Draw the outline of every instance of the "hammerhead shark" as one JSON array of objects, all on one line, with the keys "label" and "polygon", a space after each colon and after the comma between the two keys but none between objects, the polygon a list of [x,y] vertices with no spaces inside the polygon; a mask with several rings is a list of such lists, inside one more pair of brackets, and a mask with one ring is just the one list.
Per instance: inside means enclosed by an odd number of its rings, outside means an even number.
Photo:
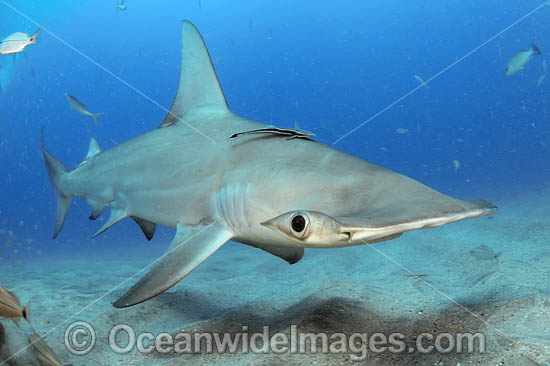
[{"label": "hammerhead shark", "polygon": [[414,180],[312,140],[312,134],[286,128],[278,130],[273,126],[239,117],[229,109],[201,35],[192,23],[183,20],[181,66],[178,88],[171,109],[158,128],[104,151],[92,137],[86,158],[72,171],[68,170],[46,150],[41,132],[41,145],[46,167],[57,201],[57,212],[53,238],[57,236],[62,226],[72,197],[80,196],[93,208],[89,219],[96,219],[106,205],[110,210],[110,218],[94,235],[98,235],[126,217],[131,217],[140,227],[148,239],[152,238],[157,224],[176,228],[176,234],[165,254],[159,258],[149,272],[113,304],[119,308],[135,305],[162,293],[181,280],[229,240],[259,248],[292,264],[301,260],[305,248],[333,248],[361,245],[394,239],[411,230],[434,227],[457,221],[494,213],[497,207],[486,201],[462,201],[440,193]]}]

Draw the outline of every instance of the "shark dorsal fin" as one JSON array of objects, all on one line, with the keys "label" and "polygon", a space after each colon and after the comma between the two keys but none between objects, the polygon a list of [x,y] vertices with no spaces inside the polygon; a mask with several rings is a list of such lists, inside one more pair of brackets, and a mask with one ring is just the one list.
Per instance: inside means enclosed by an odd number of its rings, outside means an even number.
[{"label": "shark dorsal fin", "polygon": [[215,72],[208,52],[200,33],[192,23],[188,21],[183,21],[182,28],[182,47],[180,73],[179,83],[176,95],[170,110],[168,114],[159,127],[164,127],[173,124],[186,113],[197,113],[205,112],[209,114],[224,113],[229,111],[221,88]]}]

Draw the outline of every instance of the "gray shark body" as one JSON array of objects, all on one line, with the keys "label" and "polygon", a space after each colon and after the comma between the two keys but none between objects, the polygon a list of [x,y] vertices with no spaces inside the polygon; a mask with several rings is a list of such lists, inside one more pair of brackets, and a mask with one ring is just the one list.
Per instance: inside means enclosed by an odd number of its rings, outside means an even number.
[{"label": "gray shark body", "polygon": [[125,217],[132,217],[150,240],[157,224],[178,228],[169,248],[148,273],[113,305],[122,308],[142,302],[165,291],[183,278],[226,242],[231,240],[257,247],[282,258],[291,264],[300,261],[306,247],[329,248],[358,245],[393,239],[410,230],[436,226],[468,218],[491,214],[497,209],[486,201],[465,202],[439,193],[411,179],[311,140],[302,138],[289,139],[280,133],[242,134],[236,139],[229,138],[234,134],[266,128],[265,124],[241,118],[229,110],[201,36],[191,23],[183,21],[181,70],[178,90],[169,114],[158,128],[105,151],[92,139],[88,155],[78,167],[70,172],[42,146],[45,162],[58,202],[54,238],[59,233],[72,196],[82,196],[92,208],[91,219],[97,218],[105,206],[111,209],[111,217],[95,236]]}]

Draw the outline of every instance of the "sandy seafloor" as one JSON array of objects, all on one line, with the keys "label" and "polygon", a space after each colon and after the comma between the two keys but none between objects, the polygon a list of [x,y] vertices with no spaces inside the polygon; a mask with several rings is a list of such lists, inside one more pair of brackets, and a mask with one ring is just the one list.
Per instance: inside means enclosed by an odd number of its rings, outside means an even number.
[{"label": "sandy seafloor", "polygon": [[[48,257],[16,267],[3,266],[2,284],[16,293],[22,302],[31,301],[31,322],[38,334],[48,334],[47,342],[65,364],[76,365],[440,365],[550,365],[550,189],[529,190],[523,194],[505,195],[492,200],[501,208],[496,215],[448,225],[444,227],[407,233],[394,241],[344,249],[307,250],[303,260],[292,266],[257,249],[231,242],[209,258],[189,276],[167,292],[143,304],[128,309],[115,309],[111,305],[136,279],[110,291],[164,252],[163,246],[147,244],[143,238],[128,238],[136,241],[135,250],[107,251],[83,257]],[[107,335],[112,326],[121,323],[129,324],[138,332],[148,331],[153,333],[187,331],[216,332],[242,332],[242,325],[248,325],[250,333],[262,330],[264,325],[270,326],[272,333],[289,331],[291,325],[296,324],[300,332],[352,333],[401,332],[407,336],[407,347],[413,345],[414,336],[424,332],[483,332],[486,337],[486,353],[413,354],[369,353],[366,361],[352,361],[349,354],[273,354],[235,353],[143,355],[135,351],[125,354],[116,354],[108,348]],[[97,345],[87,356],[73,356],[64,347],[64,332],[68,324],[54,328],[74,315],[74,319],[89,322],[97,331]],[[23,346],[30,327],[23,324],[18,329],[11,321],[1,320],[7,332],[4,353]],[[474,256],[469,251],[484,244],[495,251],[495,259]],[[27,352],[22,352],[15,360],[17,365],[33,365]],[[426,274],[421,279],[410,278],[408,274]]]}]

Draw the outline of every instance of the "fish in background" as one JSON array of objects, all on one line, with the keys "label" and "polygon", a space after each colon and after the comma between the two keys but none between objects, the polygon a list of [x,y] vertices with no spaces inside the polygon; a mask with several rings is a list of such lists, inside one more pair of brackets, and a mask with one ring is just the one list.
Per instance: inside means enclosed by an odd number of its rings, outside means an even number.
[{"label": "fish in background", "polygon": [[34,333],[28,337],[27,341],[29,345],[31,353],[33,354],[42,366],[62,366],[62,364],[57,357],[53,351],[45,342],[41,337]]},{"label": "fish in background", "polygon": [[454,169],[455,173],[459,168],[460,170],[461,164],[458,160],[453,160]]},{"label": "fish in background", "polygon": [[536,83],[537,88],[540,87],[540,86],[545,78],[546,74],[542,74],[537,81],[537,85]]},{"label": "fish in background", "polygon": [[422,78],[418,75],[414,75],[414,77],[418,82],[419,84],[428,89],[429,89],[429,87]]},{"label": "fish in background", "polygon": [[506,66],[505,73],[506,76],[509,76],[524,68],[525,64],[535,55],[540,55],[541,53],[537,46],[532,42],[530,50],[521,50],[511,58],[508,62]]},{"label": "fish in background", "polygon": [[84,115],[92,117],[93,120],[96,126],[98,126],[98,123],[96,117],[103,115],[103,113],[91,113],[84,104],[77,99],[71,95],[67,93],[65,93],[66,98],[71,108],[77,112]]},{"label": "fish in background", "polygon": [[24,308],[20,306],[19,302],[16,296],[12,293],[4,288],[5,287],[0,286],[0,317],[12,319],[15,323],[18,323],[20,317],[24,318],[28,323],[29,319],[29,303]]},{"label": "fish in background", "polygon": [[117,13],[120,11],[125,11],[127,9],[127,5],[125,4],[124,0],[120,0],[122,1],[120,3],[115,5],[115,6]]},{"label": "fish in background", "polygon": [[17,32],[13,33],[4,39],[0,43],[0,54],[6,55],[10,54],[14,54],[23,51],[25,47],[32,44],[36,44],[36,39],[41,29],[39,28],[31,37],[26,33],[21,32]]}]

